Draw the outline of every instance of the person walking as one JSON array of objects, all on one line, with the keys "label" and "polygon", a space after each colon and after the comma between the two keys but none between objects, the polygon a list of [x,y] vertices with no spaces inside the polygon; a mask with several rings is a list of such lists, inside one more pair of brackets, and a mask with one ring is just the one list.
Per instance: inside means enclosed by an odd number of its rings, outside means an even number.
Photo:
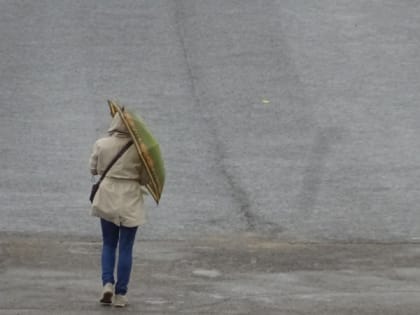
[{"label": "person walking", "polygon": [[[113,305],[117,307],[125,307],[128,303],[127,293],[132,267],[132,254],[138,227],[145,223],[144,195],[148,193],[144,186],[147,182],[146,170],[141,163],[135,146],[131,144],[130,135],[118,112],[113,118],[107,136],[99,139],[95,142],[90,159],[90,171],[92,175],[102,175],[112,161],[118,154],[122,154],[107,172],[98,189],[92,202],[91,214],[100,218],[103,245],[101,259],[103,291],[99,302],[104,305]],[[116,253],[118,247],[118,261],[116,271],[117,279],[114,278],[114,271],[116,263]]]}]

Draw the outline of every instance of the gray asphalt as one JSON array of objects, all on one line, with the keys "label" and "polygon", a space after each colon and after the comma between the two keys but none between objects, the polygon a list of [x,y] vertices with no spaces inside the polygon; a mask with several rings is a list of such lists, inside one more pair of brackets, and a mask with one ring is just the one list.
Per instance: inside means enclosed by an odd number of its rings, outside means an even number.
[{"label": "gray asphalt", "polygon": [[97,306],[100,242],[98,220],[89,216],[88,198],[91,182],[87,164],[92,143],[105,132],[110,121],[106,101],[110,97],[141,113],[161,144],[167,171],[167,181],[159,208],[148,198],[148,222],[139,232],[128,312],[150,314],[418,314],[420,217],[418,213],[420,178],[420,148],[417,144],[420,127],[419,87],[420,69],[420,3],[414,1],[250,0],[123,0],[119,1],[67,0],[0,0],[0,314],[101,314],[115,311]]},{"label": "gray asphalt", "polygon": [[[407,244],[291,243],[253,236],[249,234],[230,237],[213,237],[208,239],[181,241],[141,241],[136,244],[135,257],[128,296],[130,305],[121,312],[132,314],[177,314],[281,315],[307,315],[312,314],[335,315],[418,315],[420,308],[419,294],[420,290],[420,244]],[[0,295],[0,315],[33,315],[54,314],[60,315],[89,314],[95,315],[120,313],[118,309],[100,306],[98,302],[101,290],[99,281],[100,241],[81,238],[77,239],[12,236],[0,235],[0,270],[1,274]]]},{"label": "gray asphalt", "polygon": [[149,202],[149,222],[141,236],[148,239],[186,239],[197,236],[241,232],[264,233],[285,239],[312,240],[417,240],[420,236],[420,218],[417,213],[420,196],[420,148],[417,144],[420,113],[419,100],[419,4],[412,1],[310,1],[72,1],[2,1],[0,17],[0,85],[1,215],[0,230],[87,235],[97,234],[95,221],[87,216],[89,205],[87,197],[90,186],[87,162],[92,144],[106,130],[109,120],[105,99],[113,98],[143,114],[161,144],[167,167],[167,182],[161,204],[157,209]]}]

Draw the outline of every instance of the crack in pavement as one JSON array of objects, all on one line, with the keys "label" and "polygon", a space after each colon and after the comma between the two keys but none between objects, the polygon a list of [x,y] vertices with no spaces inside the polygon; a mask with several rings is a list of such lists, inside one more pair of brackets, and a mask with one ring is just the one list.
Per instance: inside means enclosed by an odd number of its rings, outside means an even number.
[{"label": "crack in pavement", "polygon": [[196,108],[203,113],[202,118],[204,120],[208,130],[214,141],[214,152],[216,157],[215,161],[217,168],[221,175],[225,179],[231,193],[232,199],[237,206],[237,210],[241,215],[245,222],[246,230],[253,231],[256,229],[257,219],[251,210],[251,203],[247,193],[244,188],[240,185],[239,180],[228,167],[225,162],[227,159],[225,150],[219,134],[216,128],[210,113],[205,108],[200,99],[198,90],[196,86],[196,79],[194,76],[189,54],[185,41],[185,30],[182,22],[186,19],[184,6],[182,5],[181,1],[175,1],[175,21],[179,38],[182,48],[187,71],[188,78],[190,82],[190,91]]}]

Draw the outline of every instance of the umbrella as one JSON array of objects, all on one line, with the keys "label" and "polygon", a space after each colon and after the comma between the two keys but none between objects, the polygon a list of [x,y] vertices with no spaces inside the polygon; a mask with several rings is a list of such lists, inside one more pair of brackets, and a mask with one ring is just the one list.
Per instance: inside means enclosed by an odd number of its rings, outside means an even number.
[{"label": "umbrella", "polygon": [[164,164],[159,145],[155,138],[146,126],[142,117],[122,107],[114,101],[108,100],[108,103],[112,117],[113,116],[118,113],[126,126],[135,145],[141,161],[147,172],[149,178],[149,182],[146,187],[158,205],[162,193],[165,179],[165,173]]}]

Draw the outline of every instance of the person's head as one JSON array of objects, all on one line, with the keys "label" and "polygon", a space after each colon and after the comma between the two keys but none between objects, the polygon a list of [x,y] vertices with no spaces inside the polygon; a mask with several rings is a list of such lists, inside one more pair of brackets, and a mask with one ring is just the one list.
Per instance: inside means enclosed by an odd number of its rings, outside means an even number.
[{"label": "person's head", "polygon": [[108,133],[111,135],[117,132],[120,133],[127,134],[129,133],[127,128],[121,118],[119,113],[116,113],[113,118],[111,122],[110,128],[108,129]]}]

